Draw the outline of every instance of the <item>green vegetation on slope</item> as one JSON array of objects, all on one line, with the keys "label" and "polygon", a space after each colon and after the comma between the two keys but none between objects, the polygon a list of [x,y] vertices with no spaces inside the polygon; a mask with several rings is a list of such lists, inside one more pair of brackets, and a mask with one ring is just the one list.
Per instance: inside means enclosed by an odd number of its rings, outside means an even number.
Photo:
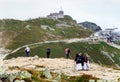
[{"label": "green vegetation on slope", "polygon": [[[117,49],[110,46],[105,43],[101,42],[100,44],[91,44],[84,42],[79,42],[67,44],[62,42],[58,43],[50,43],[38,45],[30,46],[31,49],[30,56],[33,56],[38,55],[40,57],[46,57],[46,48],[49,47],[51,48],[51,53],[50,57],[53,58],[58,58],[65,57],[65,48],[68,47],[71,49],[71,58],[73,59],[75,58],[75,54],[80,52],[85,53],[87,52],[90,56],[90,60],[93,62],[106,65],[114,66],[115,64],[115,63],[119,65],[120,65],[119,60],[120,55],[120,51]],[[17,52],[9,55],[5,58],[7,59],[15,57],[19,57],[21,56],[25,57],[25,50],[23,49],[22,49]],[[107,54],[103,54],[102,51],[107,52],[107,53],[114,61],[114,62],[110,60],[111,59],[107,56],[105,55]],[[112,56],[113,54],[114,56],[114,57]]]},{"label": "green vegetation on slope", "polygon": [[[18,47],[28,44],[44,41],[49,40],[56,40],[70,38],[79,38],[88,37],[92,32],[90,30],[86,30],[79,26],[74,21],[70,16],[65,16],[65,18],[64,19],[52,20],[54,19],[40,18],[32,19],[23,21],[11,19],[6,19],[0,20],[0,31],[4,31],[5,38],[4,36],[3,39],[7,41],[7,39],[11,40],[6,43],[8,44],[4,46],[9,49],[16,49]],[[56,24],[60,24],[62,23],[66,25],[67,25],[71,26],[69,27],[64,26],[64,25],[60,28],[57,27]],[[50,27],[49,29],[45,29],[41,26],[43,25],[46,25]],[[55,30],[53,31],[54,30],[49,30],[51,29],[50,28]],[[5,42],[3,43],[5,44]]]}]

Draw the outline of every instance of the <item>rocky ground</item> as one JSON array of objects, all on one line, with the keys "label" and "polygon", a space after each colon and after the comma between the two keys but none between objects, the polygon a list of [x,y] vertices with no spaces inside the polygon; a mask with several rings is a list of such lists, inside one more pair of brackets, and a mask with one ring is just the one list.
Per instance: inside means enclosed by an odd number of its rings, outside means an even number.
[{"label": "rocky ground", "polygon": [[3,66],[6,70],[7,68],[7,72],[10,73],[18,72],[20,70],[9,70],[8,67],[19,66],[17,67],[26,68],[40,70],[44,70],[47,66],[50,70],[50,71],[54,72],[63,73],[69,76],[78,76],[84,74],[92,75],[92,76],[107,80],[114,80],[120,78],[120,70],[116,70],[111,68],[104,67],[94,63],[90,63],[90,70],[88,71],[83,71],[85,70],[79,71],[78,72],[75,68],[75,64],[74,60],[61,58],[53,58],[55,59],[49,58],[50,59],[44,58],[40,58],[36,56],[37,57],[27,57],[29,58],[21,57],[15,58],[8,60],[1,61],[0,67],[1,66]]}]

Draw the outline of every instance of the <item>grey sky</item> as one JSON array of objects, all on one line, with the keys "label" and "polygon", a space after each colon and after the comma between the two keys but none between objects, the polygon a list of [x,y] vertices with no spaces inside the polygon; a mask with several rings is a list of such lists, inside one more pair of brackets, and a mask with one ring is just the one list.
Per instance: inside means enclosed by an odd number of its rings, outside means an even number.
[{"label": "grey sky", "polygon": [[69,15],[73,17],[73,19],[77,20],[78,24],[79,22],[88,21],[93,22],[102,27],[102,29],[107,28],[112,28],[116,27],[120,29],[120,9],[120,0],[0,0],[0,19],[6,18],[23,19],[21,20],[32,18],[40,17],[44,17],[50,13],[57,12],[59,12],[60,8],[61,5],[62,7],[62,9],[66,15]]}]

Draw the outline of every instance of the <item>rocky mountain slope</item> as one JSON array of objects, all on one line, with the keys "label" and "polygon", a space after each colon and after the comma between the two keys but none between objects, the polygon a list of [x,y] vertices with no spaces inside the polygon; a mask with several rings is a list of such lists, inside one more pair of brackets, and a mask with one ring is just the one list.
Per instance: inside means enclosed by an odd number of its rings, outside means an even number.
[{"label": "rocky mountain slope", "polygon": [[[21,21],[22,20],[6,19],[0,20],[0,47],[10,49],[11,51],[23,46],[36,43],[49,41],[58,40],[58,41],[61,40],[75,38],[82,38],[89,37],[92,33],[90,30],[84,29],[75,22],[70,16],[66,15],[65,16],[63,19],[53,20],[54,19],[40,18],[32,19]],[[93,62],[97,63],[101,63],[107,65],[112,65],[117,66],[115,65],[120,65],[119,60],[119,50],[111,47],[105,44],[97,43],[99,44],[89,44],[89,42],[72,43],[68,44],[63,42],[59,42],[57,43],[45,43],[38,45],[30,46],[31,48],[31,52],[30,56],[33,56],[37,54],[40,57],[45,57],[45,52],[47,46],[51,47],[52,51],[52,56],[53,58],[60,57],[64,57],[65,52],[64,51],[65,48],[67,47],[71,48],[72,52],[70,53],[73,55],[73,59],[75,54],[80,52],[85,53],[89,53]],[[21,56],[25,56],[24,49],[24,47],[17,52],[9,55],[7,58],[17,57]],[[94,58],[94,54],[95,56],[97,53],[97,57]],[[57,55],[56,56],[56,51],[59,54]]]},{"label": "rocky mountain slope", "polygon": [[91,22],[86,21],[84,22],[79,23],[79,25],[85,27],[83,28],[89,29],[95,32],[102,30],[101,27],[96,24]]},{"label": "rocky mountain slope", "polygon": [[27,57],[29,58],[22,57],[14,58],[9,60],[5,60],[1,62],[0,66],[5,66],[7,69],[7,73],[15,73],[21,70],[11,70],[8,68],[13,67],[22,68],[36,70],[45,70],[45,68],[49,68],[51,72],[58,73],[62,73],[68,76],[80,76],[84,74],[89,75],[91,75],[100,79],[107,80],[111,82],[118,82],[118,80],[120,77],[120,70],[116,70],[112,68],[110,68],[103,66],[93,63],[90,63],[90,70],[88,71],[83,71],[85,70],[79,71],[78,72],[75,68],[75,64],[74,60],[67,59],[61,58],[55,58],[51,59],[51,58],[48,59],[44,58],[40,58],[36,56],[34,57]]},{"label": "rocky mountain slope", "polygon": [[14,49],[18,47],[19,46],[26,45],[24,44],[29,44],[42,41],[51,40],[58,40],[68,38],[79,38],[83,37],[81,38],[88,37],[92,32],[90,30],[86,30],[79,26],[72,18],[72,17],[65,15],[66,16],[62,19],[55,20],[46,18],[38,18],[21,21],[21,20],[10,19],[6,19],[0,20],[0,47],[11,49]]},{"label": "rocky mountain slope", "polygon": [[[94,44],[89,41],[84,41],[72,42],[71,38],[84,38],[89,37],[92,33],[92,31],[85,29],[77,24],[70,16],[65,16],[65,18],[64,19],[52,20],[53,19],[40,18],[32,19],[23,21],[11,19],[8,19],[0,20],[0,47],[5,48],[12,50],[20,48],[17,52],[11,54],[6,57],[7,60],[1,61],[1,62],[0,66],[6,68],[7,73],[14,73],[19,71],[21,70],[15,69],[17,68],[22,68],[29,69],[34,70],[32,69],[39,70],[37,71],[43,70],[47,67],[49,68],[51,72],[59,73],[63,73],[68,76],[79,76],[84,74],[91,75],[98,78],[108,80],[118,80],[120,77],[120,71],[115,69],[109,67],[116,67],[118,67],[119,69],[120,63],[119,64],[120,58],[120,53],[119,49],[113,47],[106,44],[107,43],[102,42],[95,44]],[[85,53],[87,52],[90,55],[91,67],[89,71],[76,71],[75,68],[75,62],[73,61],[75,54],[80,52]],[[64,51],[67,46],[71,49],[71,58],[72,60],[61,58],[65,56],[65,51]],[[24,50],[25,46],[25,45],[29,45],[30,43],[30,49],[31,47],[30,56],[32,57],[24,58],[25,54]],[[46,47],[50,47],[52,51],[50,59],[46,59]],[[91,24],[87,26],[93,26],[95,32],[102,29],[98,26],[96,30],[96,24],[92,23]],[[64,39],[69,39],[65,41],[61,41]],[[12,70],[9,68],[13,68],[16,67]],[[31,44],[35,44],[36,45],[31,45]],[[104,66],[110,66],[108,67],[110,68]],[[33,56],[38,55],[35,57]],[[53,42],[56,41],[58,42]]]}]

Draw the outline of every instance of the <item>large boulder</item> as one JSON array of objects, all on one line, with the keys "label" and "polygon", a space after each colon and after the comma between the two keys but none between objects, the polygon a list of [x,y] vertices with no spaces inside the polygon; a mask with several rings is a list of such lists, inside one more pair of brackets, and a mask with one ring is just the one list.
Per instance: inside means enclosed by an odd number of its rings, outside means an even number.
[{"label": "large boulder", "polygon": [[44,76],[48,79],[52,79],[52,78],[49,68],[46,68],[43,73]]},{"label": "large boulder", "polygon": [[4,71],[7,70],[3,67],[0,67],[0,78],[7,78],[8,76],[8,74]]}]

